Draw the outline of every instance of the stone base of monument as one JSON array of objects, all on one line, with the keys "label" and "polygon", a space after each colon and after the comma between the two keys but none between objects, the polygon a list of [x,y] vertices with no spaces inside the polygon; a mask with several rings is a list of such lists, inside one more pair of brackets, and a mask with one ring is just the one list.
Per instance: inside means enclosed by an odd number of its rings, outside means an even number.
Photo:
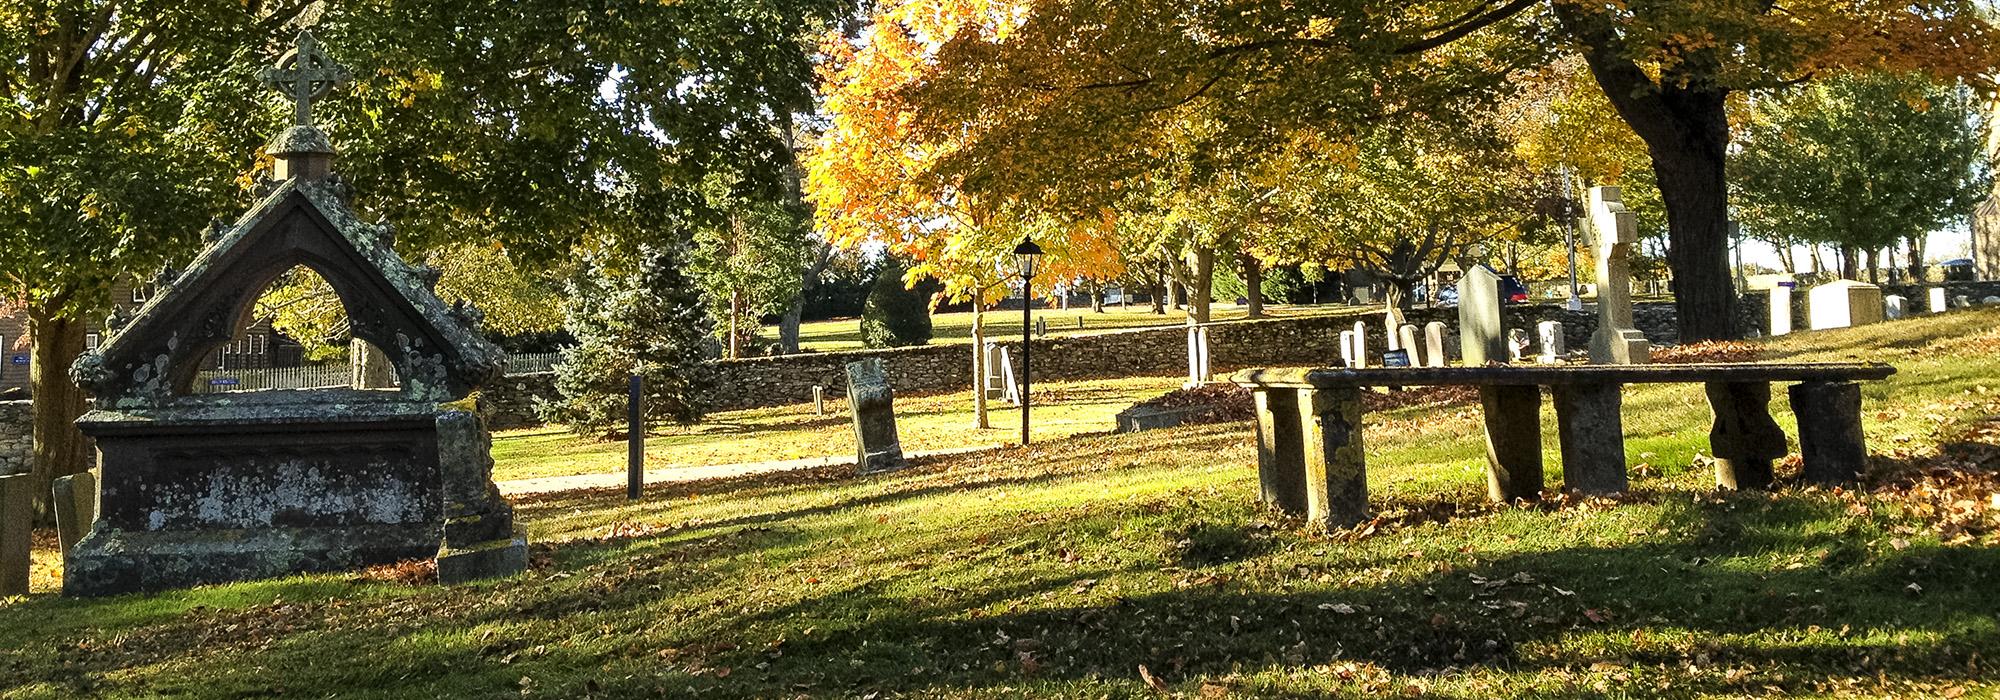
[{"label": "stone base of monument", "polygon": [[435,531],[392,525],[359,525],[347,527],[280,529],[223,529],[168,531],[100,531],[86,537],[65,557],[63,594],[70,596],[101,596],[288,575],[295,573],[337,571],[430,557],[438,551]]},{"label": "stone base of monument", "polygon": [[1193,419],[1199,418],[1216,410],[1213,406],[1198,405],[1177,407],[1134,406],[1115,415],[1117,433],[1128,433],[1179,426]]},{"label": "stone base of monument", "polygon": [[[431,557],[444,551],[484,551],[484,543],[508,544],[516,538],[510,510],[490,486],[486,435],[474,415],[386,392],[322,390],[309,393],[276,391],[182,397],[169,408],[91,411],[77,425],[96,441],[102,460],[98,516],[89,532],[66,554],[64,594],[94,596],[363,567]],[[480,571],[507,562],[505,554],[480,554]]]},{"label": "stone base of monument", "polygon": [[442,549],[437,554],[436,561],[439,583],[454,584],[484,579],[510,576],[524,571],[527,566],[527,554],[526,539],[519,537],[489,542],[465,549]]}]

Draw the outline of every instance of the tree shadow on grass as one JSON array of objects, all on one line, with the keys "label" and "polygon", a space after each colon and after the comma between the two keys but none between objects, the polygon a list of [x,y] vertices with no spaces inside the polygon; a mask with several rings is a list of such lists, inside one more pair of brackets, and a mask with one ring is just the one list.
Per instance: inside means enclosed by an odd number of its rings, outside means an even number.
[{"label": "tree shadow on grass", "polygon": [[[791,678],[821,678],[827,690],[877,688],[922,694],[950,689],[997,688],[1029,682],[1087,683],[1105,677],[1135,691],[1134,669],[1143,664],[1169,680],[1193,683],[1246,671],[1306,668],[1358,662],[1406,676],[1432,676],[1480,669],[1511,674],[1590,670],[1593,665],[1745,667],[1781,671],[1789,681],[1765,674],[1733,679],[1719,672],[1680,678],[1673,694],[1762,692],[1768,684],[1796,693],[1810,690],[1797,679],[1979,681],[1977,656],[2000,642],[1990,619],[2000,605],[1981,592],[1986,579],[2000,572],[2000,553],[1978,548],[1915,549],[1874,559],[1774,570],[1742,567],[1737,560],[1781,552],[1810,552],[1838,544],[1836,539],[1797,533],[1825,517],[1780,507],[1759,513],[1697,507],[1693,515],[1729,524],[1674,543],[1564,549],[1509,556],[1395,583],[1317,588],[1286,593],[1228,582],[1071,605],[968,618],[964,607],[917,609],[894,597],[843,606],[884,612],[880,618],[821,637],[791,641],[764,674],[715,684],[717,697],[747,697],[774,690]],[[967,644],[965,640],[1031,640],[1032,674],[1021,661],[1022,644]],[[911,668],[913,663],[937,674],[886,676],[882,668]],[[1916,598],[1907,590],[1911,570],[1921,572],[1926,592]],[[1046,581],[1043,590],[1059,591],[1074,581],[1067,576]],[[925,653],[875,655],[882,646]],[[815,602],[770,615],[805,614]],[[1841,629],[1861,630],[1866,638],[1842,639]],[[1623,692],[1655,695],[1642,683]],[[757,663],[751,657],[715,663]]]}]

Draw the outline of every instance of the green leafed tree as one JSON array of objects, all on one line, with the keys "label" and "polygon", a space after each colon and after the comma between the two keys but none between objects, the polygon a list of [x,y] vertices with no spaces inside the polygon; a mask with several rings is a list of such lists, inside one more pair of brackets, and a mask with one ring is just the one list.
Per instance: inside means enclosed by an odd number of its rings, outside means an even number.
[{"label": "green leafed tree", "polygon": [[774,192],[742,189],[738,178],[715,173],[704,186],[704,195],[719,214],[713,222],[697,229],[691,259],[692,269],[705,290],[723,338],[724,356],[735,358],[750,352],[763,316],[789,310],[802,295],[805,269],[813,265],[822,249],[809,237],[807,216],[789,190]]},{"label": "green leafed tree", "polygon": [[686,251],[676,244],[646,244],[629,261],[606,255],[593,261],[569,286],[568,327],[579,343],[564,350],[555,370],[558,396],[537,406],[542,419],[566,425],[578,435],[612,438],[622,434],[627,418],[630,377],[636,373],[644,378],[645,421],[693,424],[706,415],[716,380],[711,360],[711,322],[697,282],[685,273]]},{"label": "green leafed tree", "polygon": [[1965,221],[1988,191],[1990,166],[1983,153],[1982,117],[1971,89],[1910,73],[1871,73],[1844,76],[1761,97],[1754,105],[1741,148],[1732,165],[1739,215],[1746,230],[1770,241],[1836,245],[1844,251],[1843,277],[1855,277],[1855,263],[1864,253],[1875,270],[1874,251],[1911,242],[1910,267],[1921,268],[1922,241],[1930,232]]},{"label": "green leafed tree", "polygon": [[707,215],[694,186],[718,162],[775,181],[788,161],[772,115],[805,112],[812,107],[810,38],[852,10],[835,0],[769,0],[752,3],[473,0],[449,3],[409,0],[69,0],[0,3],[0,115],[0,297],[25,309],[31,321],[36,479],[43,480],[84,467],[83,442],[71,423],[85,404],[65,373],[84,343],[83,320],[105,314],[111,284],[193,256],[207,221],[241,211],[248,204],[256,170],[269,166],[257,147],[280,129],[290,110],[254,80],[284,50],[301,26],[310,26],[333,57],[353,70],[354,80],[313,109],[341,154],[335,167],[354,188],[359,212],[396,223],[400,250],[413,259],[439,246],[499,240],[521,265],[560,260],[604,231],[659,231]]},{"label": "green leafed tree", "polygon": [[928,344],[932,336],[932,325],[930,317],[930,301],[927,296],[907,284],[905,267],[892,259],[885,264],[873,285],[864,307],[860,329],[864,345],[873,348],[903,347]]}]

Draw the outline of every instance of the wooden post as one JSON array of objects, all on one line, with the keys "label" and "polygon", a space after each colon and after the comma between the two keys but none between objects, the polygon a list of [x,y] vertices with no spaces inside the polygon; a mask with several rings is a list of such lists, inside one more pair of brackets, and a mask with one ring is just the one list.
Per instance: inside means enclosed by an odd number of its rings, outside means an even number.
[{"label": "wooden post", "polygon": [[628,476],[627,491],[628,501],[641,499],[643,484],[645,426],[643,407],[643,376],[634,372],[629,379],[628,414]]},{"label": "wooden post", "polygon": [[1793,409],[1798,421],[1804,476],[1808,481],[1826,486],[1857,481],[1865,469],[1867,453],[1861,422],[1860,386],[1852,382],[1803,382],[1788,389]]},{"label": "wooden post", "polygon": [[1787,453],[1786,436],[1768,413],[1770,390],[1768,382],[1710,382],[1704,386],[1715,418],[1710,435],[1718,487],[1724,489],[1767,488],[1773,480],[1772,462]]},{"label": "wooden post", "polygon": [[1257,388],[1253,394],[1256,407],[1259,480],[1261,498],[1264,503],[1294,517],[1308,512],[1304,456],[1305,446],[1299,411],[1299,390],[1287,388]]},{"label": "wooden post", "polygon": [[1624,493],[1629,487],[1622,432],[1622,386],[1617,384],[1552,385],[1552,400],[1556,415],[1565,489],[1593,495]]},{"label": "wooden post", "polygon": [[1480,387],[1487,443],[1489,497],[1496,502],[1506,502],[1520,498],[1537,499],[1543,487],[1540,416],[1540,387],[1533,385],[1488,385]]},{"label": "wooden post", "polygon": [[1368,517],[1365,458],[1362,431],[1363,409],[1360,390],[1354,386],[1299,390],[1299,414],[1304,446],[1303,458],[1308,518],[1328,528],[1344,527],[1365,521]]}]

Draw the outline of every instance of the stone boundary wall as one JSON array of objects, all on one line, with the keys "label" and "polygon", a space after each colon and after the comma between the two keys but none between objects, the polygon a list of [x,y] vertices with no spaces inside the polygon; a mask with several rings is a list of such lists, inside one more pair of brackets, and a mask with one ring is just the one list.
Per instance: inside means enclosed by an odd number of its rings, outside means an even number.
[{"label": "stone boundary wall", "polygon": [[27,472],[31,469],[32,449],[32,402],[28,400],[0,401],[0,475]]},{"label": "stone boundary wall", "polygon": [[[965,390],[974,384],[971,345],[963,343],[889,349],[829,352],[716,361],[720,388],[713,405],[719,411],[810,402],[813,385],[824,386],[830,400],[845,399],[844,364],[867,357],[881,357],[894,390],[907,393]],[[1371,364],[1379,363],[1386,343],[1379,309],[1335,314],[1211,323],[1210,327],[1211,370],[1218,373],[1256,366],[1331,365],[1339,362],[1339,333],[1362,319],[1368,327]],[[1176,376],[1186,371],[1186,329],[1175,326],[1034,339],[1034,381],[1094,379],[1133,376]],[[532,408],[537,397],[553,395],[553,373],[511,375],[483,392],[481,403],[494,430],[539,425]],[[1526,329],[1532,338],[1538,322],[1552,320],[1563,322],[1568,348],[1585,349],[1597,323],[1594,307],[1572,313],[1558,305],[1511,305],[1502,309],[1506,327]],[[1674,307],[1667,303],[1635,304],[1635,324],[1654,344],[1671,344],[1676,337]],[[1432,320],[1457,328],[1456,308],[1412,309],[1406,319],[1420,328]],[[1765,318],[1761,296],[1754,295],[1743,303],[1744,321]],[[1019,339],[1000,341],[1014,359],[1019,357]],[[1455,356],[1458,346],[1454,335],[1446,345]]]}]

